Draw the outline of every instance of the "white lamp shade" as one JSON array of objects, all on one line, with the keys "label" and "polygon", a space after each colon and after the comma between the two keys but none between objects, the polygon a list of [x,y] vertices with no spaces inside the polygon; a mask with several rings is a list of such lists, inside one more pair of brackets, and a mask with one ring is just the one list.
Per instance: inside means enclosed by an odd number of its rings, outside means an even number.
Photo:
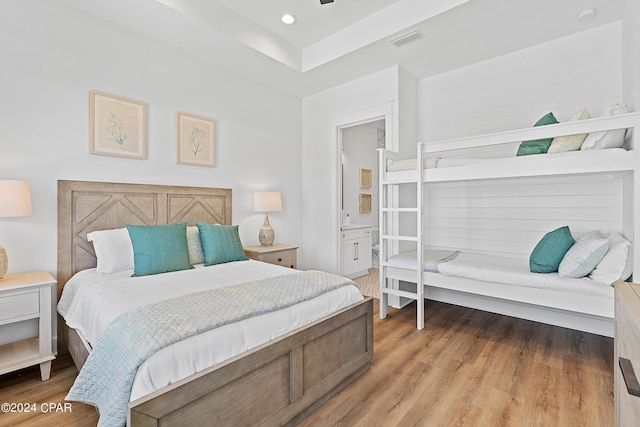
[{"label": "white lamp shade", "polygon": [[271,212],[282,211],[282,205],[281,196],[280,192],[254,192],[253,195],[252,212]]},{"label": "white lamp shade", "polygon": [[0,180],[0,217],[14,217],[27,216],[32,214],[32,207],[28,181]]}]

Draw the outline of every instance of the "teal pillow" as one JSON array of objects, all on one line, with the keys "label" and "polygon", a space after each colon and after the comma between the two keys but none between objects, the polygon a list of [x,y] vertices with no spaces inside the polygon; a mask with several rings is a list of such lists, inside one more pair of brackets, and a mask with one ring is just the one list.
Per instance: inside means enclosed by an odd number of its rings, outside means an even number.
[{"label": "teal pillow", "polygon": [[[543,139],[526,141],[521,142],[517,152],[517,156],[529,155],[534,154],[543,154],[547,152],[554,138],[547,138]],[[552,112],[550,112],[537,121],[534,125],[534,127],[546,125],[559,123],[555,117]]]},{"label": "teal pillow", "polygon": [[134,255],[134,276],[142,276],[194,268],[189,260],[186,232],[186,223],[150,226],[126,225],[132,243]]},{"label": "teal pillow", "polygon": [[538,273],[549,273],[556,272],[563,258],[575,241],[572,236],[568,226],[564,226],[548,233],[541,239],[531,253],[529,262],[531,272]]},{"label": "teal pillow", "polygon": [[199,233],[204,255],[204,264],[207,266],[229,262],[247,260],[238,232],[238,225],[230,226],[218,224],[214,224],[196,223]]}]

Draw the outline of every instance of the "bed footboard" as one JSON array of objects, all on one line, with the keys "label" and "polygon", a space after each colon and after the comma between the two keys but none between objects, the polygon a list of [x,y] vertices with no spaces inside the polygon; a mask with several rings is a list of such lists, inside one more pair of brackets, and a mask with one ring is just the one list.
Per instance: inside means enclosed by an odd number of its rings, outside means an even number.
[{"label": "bed footboard", "polygon": [[130,403],[128,422],[130,426],[211,425],[221,426],[254,425],[284,425],[301,420],[368,369],[373,356],[373,300],[369,298],[334,314],[227,361],[223,364],[206,370],[184,380]]}]

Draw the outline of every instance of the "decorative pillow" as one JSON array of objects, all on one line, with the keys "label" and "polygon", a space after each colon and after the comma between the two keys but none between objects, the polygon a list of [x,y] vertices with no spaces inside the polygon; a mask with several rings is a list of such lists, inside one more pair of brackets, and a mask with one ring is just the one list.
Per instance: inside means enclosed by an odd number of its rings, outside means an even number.
[{"label": "decorative pillow", "polygon": [[[580,149],[588,134],[584,133],[582,134],[578,134],[555,137],[548,149],[548,153],[555,153],[573,151],[581,150]],[[569,119],[568,122],[592,118],[586,109],[587,108],[583,108]]]},{"label": "decorative pillow", "polygon": [[238,232],[238,225],[230,226],[218,224],[195,223],[198,227],[204,255],[204,264],[206,266],[235,261],[247,260]]},{"label": "decorative pillow", "polygon": [[581,150],[601,149],[612,148],[619,148],[624,145],[626,129],[615,129],[617,130],[602,131],[589,134],[586,138],[581,147]]},{"label": "decorative pillow", "polygon": [[[544,138],[544,139],[525,141],[521,142],[517,152],[517,156],[536,154],[543,154],[547,152],[552,142],[553,138]],[[552,124],[557,124],[558,122],[552,112],[550,112],[537,121],[534,125],[534,127]]]},{"label": "decorative pillow", "polygon": [[150,226],[126,225],[132,242],[134,258],[134,276],[141,276],[189,269],[193,268],[189,261],[189,257],[186,233],[186,222],[177,224]]},{"label": "decorative pillow", "polygon": [[621,235],[613,231],[608,239],[610,249],[601,261],[591,273],[589,276],[592,280],[608,284],[610,284],[618,280],[626,280],[631,276],[633,267],[633,245]]},{"label": "decorative pillow", "polygon": [[192,265],[204,263],[204,256],[199,234],[197,226],[188,226],[186,229],[188,250],[190,262]]},{"label": "decorative pillow", "polygon": [[93,242],[93,244],[97,260],[96,272],[106,274],[134,269],[134,257],[132,245],[128,231],[124,228],[118,229],[94,231],[87,234],[87,240]]},{"label": "decorative pillow", "polygon": [[567,252],[575,242],[572,236],[568,226],[564,226],[546,234],[538,243],[531,254],[529,262],[531,272],[538,273],[551,273],[557,271],[560,264],[563,258]]},{"label": "decorative pillow", "polygon": [[609,243],[607,239],[603,239],[598,231],[592,231],[579,237],[563,258],[559,266],[558,270],[560,277],[580,278],[588,275],[605,256],[609,248]]}]

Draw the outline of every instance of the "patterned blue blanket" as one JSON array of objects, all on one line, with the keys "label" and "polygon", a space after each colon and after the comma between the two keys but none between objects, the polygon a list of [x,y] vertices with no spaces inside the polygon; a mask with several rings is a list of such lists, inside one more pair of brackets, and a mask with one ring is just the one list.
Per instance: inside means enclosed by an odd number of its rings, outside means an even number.
[{"label": "patterned blue blanket", "polygon": [[100,411],[99,426],[121,426],[125,424],[131,389],[138,367],[149,357],[159,350],[176,342],[223,325],[284,308],[315,297],[332,290],[354,283],[346,278],[319,271],[305,271],[192,294],[149,305],[123,314],[114,320],[99,339],[84,365],[66,399],[95,405]]}]

